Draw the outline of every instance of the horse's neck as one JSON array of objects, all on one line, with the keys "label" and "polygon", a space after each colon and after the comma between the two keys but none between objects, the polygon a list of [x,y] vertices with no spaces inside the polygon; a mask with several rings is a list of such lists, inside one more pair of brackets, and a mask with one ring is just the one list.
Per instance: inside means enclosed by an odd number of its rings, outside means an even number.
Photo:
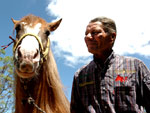
[{"label": "horse's neck", "polygon": [[26,84],[21,84],[22,89],[23,87],[24,93],[28,96],[32,96],[30,97],[36,98],[37,93],[38,89],[39,82],[37,81],[32,80]]},{"label": "horse's neck", "polygon": [[37,81],[33,80],[30,81],[26,83],[21,82],[19,78],[17,81],[16,88],[16,113],[32,113],[33,108],[34,107],[27,102],[29,101],[27,101],[30,96],[35,100],[36,100],[37,96],[38,87],[39,83],[37,79]]}]

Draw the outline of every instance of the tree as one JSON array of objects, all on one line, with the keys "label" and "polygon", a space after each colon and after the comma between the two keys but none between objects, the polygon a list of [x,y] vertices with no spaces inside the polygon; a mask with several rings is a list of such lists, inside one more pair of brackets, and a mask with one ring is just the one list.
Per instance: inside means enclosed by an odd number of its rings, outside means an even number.
[{"label": "tree", "polygon": [[9,56],[5,56],[5,51],[6,50],[2,49],[0,51],[0,113],[12,113],[14,110],[14,82],[13,67],[13,57]]}]

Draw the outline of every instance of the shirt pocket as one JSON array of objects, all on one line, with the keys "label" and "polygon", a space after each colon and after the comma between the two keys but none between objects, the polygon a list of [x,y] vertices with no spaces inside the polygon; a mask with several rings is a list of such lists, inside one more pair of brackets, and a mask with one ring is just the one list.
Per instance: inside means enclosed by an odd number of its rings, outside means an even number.
[{"label": "shirt pocket", "polygon": [[125,113],[123,112],[129,113],[133,113],[137,110],[135,110],[136,102],[135,87],[127,86],[118,86],[116,87],[115,88],[115,109],[117,113]]}]

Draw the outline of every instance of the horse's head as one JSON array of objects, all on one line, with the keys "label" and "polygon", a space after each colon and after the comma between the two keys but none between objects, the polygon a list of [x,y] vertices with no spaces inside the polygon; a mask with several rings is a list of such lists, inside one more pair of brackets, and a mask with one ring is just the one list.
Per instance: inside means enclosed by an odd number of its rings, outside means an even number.
[{"label": "horse's head", "polygon": [[33,15],[29,15],[27,16],[26,16],[20,20],[19,21],[12,19],[13,22],[15,27],[16,33],[16,41],[14,45],[13,49],[15,64],[15,70],[18,76],[19,76],[22,78],[28,78],[32,77],[37,74],[37,70],[39,69],[41,63],[45,60],[49,50],[49,47],[50,41],[48,37],[51,31],[54,31],[59,25],[61,21],[61,19],[55,22],[49,23],[46,22],[46,21],[39,17],[37,17]]}]

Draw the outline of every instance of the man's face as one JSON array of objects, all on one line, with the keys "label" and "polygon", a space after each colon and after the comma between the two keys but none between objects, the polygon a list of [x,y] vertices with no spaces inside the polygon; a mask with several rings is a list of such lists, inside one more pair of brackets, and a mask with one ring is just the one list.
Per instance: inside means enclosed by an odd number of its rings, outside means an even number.
[{"label": "man's face", "polygon": [[87,46],[89,52],[96,55],[103,54],[105,52],[106,52],[111,49],[113,44],[115,40],[115,37],[113,37],[104,31],[103,26],[102,28],[102,23],[100,22],[91,22],[93,23],[89,23],[87,26],[85,34],[85,42]]}]

